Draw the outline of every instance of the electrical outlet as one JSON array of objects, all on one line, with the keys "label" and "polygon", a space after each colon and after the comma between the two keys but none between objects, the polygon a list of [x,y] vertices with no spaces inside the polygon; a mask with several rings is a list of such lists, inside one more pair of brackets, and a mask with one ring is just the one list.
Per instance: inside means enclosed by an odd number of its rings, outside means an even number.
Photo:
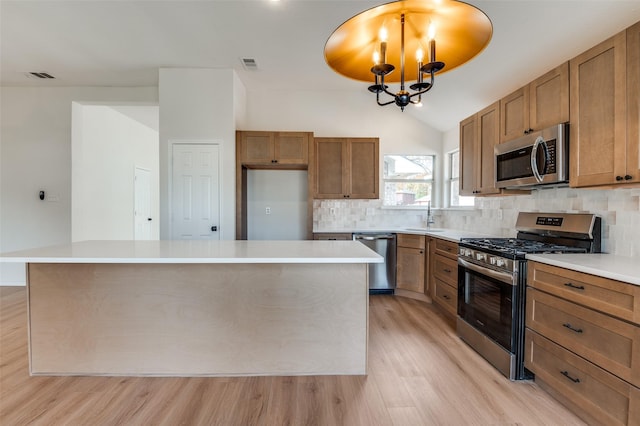
[{"label": "electrical outlet", "polygon": [[265,212],[266,215],[270,215],[271,213],[271,209],[270,207],[266,207]]},{"label": "electrical outlet", "polygon": [[335,208],[330,208],[330,215],[334,216],[335,214]]}]

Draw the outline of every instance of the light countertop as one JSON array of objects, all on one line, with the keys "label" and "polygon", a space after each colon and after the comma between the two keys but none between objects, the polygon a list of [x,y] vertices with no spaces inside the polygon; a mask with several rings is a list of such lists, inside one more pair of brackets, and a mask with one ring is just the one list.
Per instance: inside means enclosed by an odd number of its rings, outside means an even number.
[{"label": "light countertop", "polygon": [[214,241],[192,240],[128,241],[111,241],[86,241],[0,254],[0,262],[49,263],[383,263],[383,258],[359,242],[351,241]]},{"label": "light countertop", "polygon": [[364,229],[348,230],[317,230],[313,233],[384,233],[399,233],[425,235],[435,237],[454,242],[459,242],[461,238],[486,238],[497,237],[493,235],[486,234],[469,231],[445,228],[434,228],[430,229],[417,227],[410,227],[402,228],[397,228]]},{"label": "light countertop", "polygon": [[526,259],[534,261],[602,277],[616,280],[636,285],[640,285],[640,259],[601,253],[594,254],[528,254]]}]

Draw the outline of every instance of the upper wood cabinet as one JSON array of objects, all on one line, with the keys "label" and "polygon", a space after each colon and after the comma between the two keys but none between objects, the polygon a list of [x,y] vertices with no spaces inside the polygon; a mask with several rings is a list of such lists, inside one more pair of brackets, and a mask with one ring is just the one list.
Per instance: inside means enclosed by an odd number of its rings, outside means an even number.
[{"label": "upper wood cabinet", "polygon": [[[640,182],[640,22],[630,27],[627,31],[627,102],[627,125],[626,168],[623,182]],[[631,176],[631,179],[626,179],[626,176]]]},{"label": "upper wood cabinet", "polygon": [[[638,89],[637,90],[638,64],[629,63],[630,86],[636,85],[635,92],[627,89],[627,39],[626,32],[622,32],[588,50],[570,61],[571,122],[570,129],[570,187],[583,187],[632,182],[637,182],[639,178],[637,167],[637,137],[629,142],[635,142],[634,158],[629,159],[632,168],[627,171],[627,95],[630,105],[637,105]],[[638,27],[634,25],[635,32],[630,28],[631,50],[635,43],[635,52],[631,52],[631,57],[638,56]],[[638,118],[636,110],[636,123]]]},{"label": "upper wood cabinet", "polygon": [[341,198],[362,199],[379,199],[379,140],[375,138],[315,138],[313,146],[314,152],[314,165],[312,169],[314,192],[313,198],[322,199],[337,199]]},{"label": "upper wood cabinet", "polygon": [[254,131],[239,131],[237,136],[240,141],[240,156],[242,164],[251,165],[259,165],[263,166],[268,165],[276,166],[281,165],[285,166],[296,165],[301,166],[308,165],[309,151],[309,144],[312,134],[307,132],[276,132]]},{"label": "upper wood cabinet", "polygon": [[460,124],[460,195],[483,195],[497,194],[501,191],[495,188],[495,175],[494,148],[499,139],[498,130],[500,120],[499,101],[464,120]]},{"label": "upper wood cabinet", "polygon": [[569,63],[565,62],[561,65],[500,100],[500,143],[510,141],[531,132],[569,121]]}]

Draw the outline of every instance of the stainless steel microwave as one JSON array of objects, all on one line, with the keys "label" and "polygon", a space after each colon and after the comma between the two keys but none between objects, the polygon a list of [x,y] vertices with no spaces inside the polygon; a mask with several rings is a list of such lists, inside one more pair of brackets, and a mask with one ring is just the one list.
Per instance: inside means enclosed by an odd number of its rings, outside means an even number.
[{"label": "stainless steel microwave", "polygon": [[495,146],[496,188],[529,188],[547,185],[560,185],[567,184],[569,179],[569,158],[568,145],[569,127],[568,123],[564,123],[538,131],[530,133],[517,139],[504,143]]}]

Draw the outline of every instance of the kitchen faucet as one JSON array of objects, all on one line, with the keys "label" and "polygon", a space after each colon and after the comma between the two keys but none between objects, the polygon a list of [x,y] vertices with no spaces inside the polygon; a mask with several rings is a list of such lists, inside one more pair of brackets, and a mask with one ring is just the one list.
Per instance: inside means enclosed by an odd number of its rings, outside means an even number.
[{"label": "kitchen faucet", "polygon": [[430,199],[427,203],[427,210],[426,225],[427,229],[431,229],[432,226],[435,222],[431,212],[431,203]]}]

